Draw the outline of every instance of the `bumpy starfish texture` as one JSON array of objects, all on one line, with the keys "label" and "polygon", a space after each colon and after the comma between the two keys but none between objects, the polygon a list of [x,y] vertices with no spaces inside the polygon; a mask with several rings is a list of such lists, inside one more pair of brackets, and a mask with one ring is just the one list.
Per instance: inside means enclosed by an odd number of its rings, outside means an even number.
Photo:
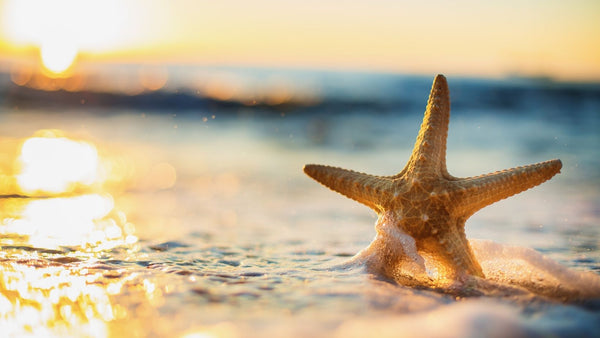
[{"label": "bumpy starfish texture", "polygon": [[[376,228],[378,234],[370,247],[369,255],[380,255],[378,270],[384,271],[387,267],[381,265],[392,265],[406,260],[412,246],[420,256],[433,257],[442,267],[441,272],[447,277],[455,279],[467,275],[485,277],[467,240],[464,229],[466,220],[477,211],[495,202],[526,190],[542,183],[561,171],[562,164],[558,159],[500,171],[475,177],[459,178],[451,176],[446,169],[446,143],[450,112],[450,103],[448,86],[444,75],[437,75],[434,80],[424,117],[411,157],[402,171],[394,176],[375,176],[335,167],[310,164],[304,167],[305,173],[322,184],[373,209],[379,216]],[[416,263],[424,268],[422,257],[408,259]],[[405,235],[411,236],[406,241]]]}]

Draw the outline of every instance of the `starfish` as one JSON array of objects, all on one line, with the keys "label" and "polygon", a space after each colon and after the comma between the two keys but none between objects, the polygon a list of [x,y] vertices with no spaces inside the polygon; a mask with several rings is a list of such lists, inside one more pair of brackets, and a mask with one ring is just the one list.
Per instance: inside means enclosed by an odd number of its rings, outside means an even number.
[{"label": "starfish", "polygon": [[311,164],[305,165],[304,172],[325,186],[373,209],[379,216],[375,227],[377,234],[371,245],[356,256],[364,258],[369,267],[390,277],[397,277],[399,268],[427,275],[429,268],[425,263],[424,256],[436,262],[436,274],[455,281],[467,276],[485,277],[465,235],[465,221],[476,212],[493,203],[538,185],[551,178],[560,171],[562,164],[559,159],[504,170],[475,177],[458,178],[449,174],[446,167],[446,143],[450,113],[450,99],[446,78],[442,75],[437,75],[434,80],[422,124],[410,158],[402,171],[392,176],[375,176],[335,167]]}]

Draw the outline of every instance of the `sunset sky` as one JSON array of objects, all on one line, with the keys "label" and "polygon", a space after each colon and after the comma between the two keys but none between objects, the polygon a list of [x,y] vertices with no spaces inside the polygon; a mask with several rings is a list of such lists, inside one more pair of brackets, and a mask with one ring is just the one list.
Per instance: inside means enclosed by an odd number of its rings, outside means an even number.
[{"label": "sunset sky", "polygon": [[474,76],[500,76],[508,74],[547,76],[563,80],[600,81],[600,0],[479,1],[471,0],[447,1],[358,0],[352,1],[316,0],[255,0],[251,1],[233,0],[212,1],[196,0],[158,1],[130,0],[0,0],[0,58],[5,64],[17,61],[43,59],[46,67],[59,69],[77,66],[78,61],[113,63],[183,63],[190,64],[378,71],[408,73],[441,73]]}]

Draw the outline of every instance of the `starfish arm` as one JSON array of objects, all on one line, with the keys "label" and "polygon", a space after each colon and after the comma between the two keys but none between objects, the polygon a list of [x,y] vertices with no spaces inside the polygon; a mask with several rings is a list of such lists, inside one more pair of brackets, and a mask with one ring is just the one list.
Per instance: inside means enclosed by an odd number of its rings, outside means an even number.
[{"label": "starfish arm", "polygon": [[389,178],[370,175],[340,168],[321,165],[309,164],[304,166],[304,172],[309,176],[332,190],[342,194],[367,206],[379,213],[381,210],[381,202],[387,193],[385,192],[391,185],[391,181]]},{"label": "starfish arm", "polygon": [[468,178],[455,181],[457,194],[459,199],[459,213],[467,217],[484,207],[500,200],[516,194],[538,185],[548,180],[561,171],[562,164],[560,160],[555,159],[548,161],[539,163],[505,170],[476,177]]},{"label": "starfish arm", "polygon": [[449,91],[446,79],[443,75],[437,75],[434,80],[422,124],[410,158],[405,169],[418,175],[429,173],[440,175],[449,176],[447,172],[445,159],[446,153],[446,144],[450,113],[450,102]]}]

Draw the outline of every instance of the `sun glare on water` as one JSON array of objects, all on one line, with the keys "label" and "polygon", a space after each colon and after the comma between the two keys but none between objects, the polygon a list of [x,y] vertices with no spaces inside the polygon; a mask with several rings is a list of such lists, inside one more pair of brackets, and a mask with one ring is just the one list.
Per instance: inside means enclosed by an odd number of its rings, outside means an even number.
[{"label": "sun glare on water", "polygon": [[89,244],[101,244],[105,241],[118,239],[122,237],[122,230],[113,219],[104,219],[112,210],[114,206],[112,198],[108,195],[90,194],[75,197],[34,200],[27,204],[19,218],[9,222],[5,230],[29,237],[28,242],[35,247],[50,248],[61,246],[85,246]]},{"label": "sun glare on water", "polygon": [[101,189],[106,176],[101,174],[103,167],[95,146],[87,142],[75,140],[62,136],[61,131],[43,130],[37,133],[39,136],[29,138],[23,142],[20,155],[17,162],[22,171],[16,177],[18,188],[31,199],[22,200],[14,215],[0,221],[5,226],[0,228],[1,232],[7,234],[16,234],[27,237],[29,245],[44,248],[54,248],[66,245],[86,248],[90,246],[100,249],[122,244],[135,242],[132,225],[126,222],[125,215],[114,210],[114,202],[111,195]]},{"label": "sun glare on water", "polygon": [[[118,306],[114,306],[109,296],[120,291],[127,279],[104,278],[104,269],[95,269],[86,262],[86,257],[92,259],[115,247],[133,244],[137,241],[132,223],[127,222],[125,214],[115,209],[114,198],[100,187],[105,178],[101,173],[103,158],[99,157],[96,147],[91,143],[65,137],[60,130],[42,130],[23,142],[18,157],[14,159],[20,173],[16,175],[16,184],[22,195],[9,193],[0,199],[0,336],[24,336],[47,337],[76,336],[105,337],[110,334],[108,322],[113,321],[121,313]],[[142,283],[134,280],[133,285]]]},{"label": "sun glare on water", "polygon": [[17,177],[17,181],[22,190],[28,193],[39,191],[55,193],[67,192],[73,185],[80,184],[90,185],[96,181],[98,170],[98,155],[95,147],[87,143],[74,141],[63,137],[58,138],[34,137],[25,141],[22,147],[20,160],[22,164],[22,172]]}]

